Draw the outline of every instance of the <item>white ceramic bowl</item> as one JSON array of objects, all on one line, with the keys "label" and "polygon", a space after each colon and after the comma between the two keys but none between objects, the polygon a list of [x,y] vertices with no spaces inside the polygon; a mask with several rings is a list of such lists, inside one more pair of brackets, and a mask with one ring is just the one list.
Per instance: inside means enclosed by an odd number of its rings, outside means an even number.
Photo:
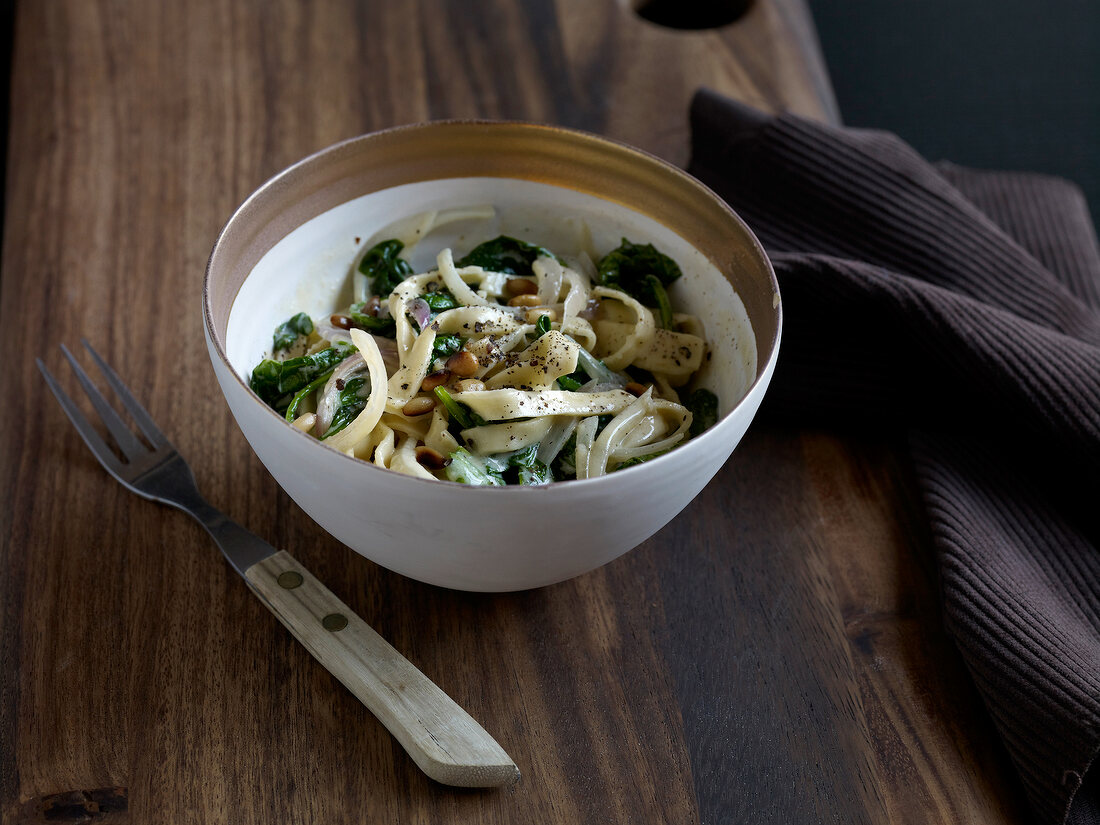
[{"label": "white ceramic bowl", "polygon": [[[601,138],[564,129],[516,123],[442,122],[391,129],[337,144],[294,165],[261,186],[232,216],[214,245],[206,273],[203,302],[208,349],[221,389],[244,436],[280,485],[326,531],[373,561],[415,579],[451,588],[480,591],[507,591],[547,585],[595,569],[643,542],[679,513],[717,472],[743,436],[764,395],[776,362],[782,322],[777,283],[769,262],[749,229],[718,197],[688,175],[647,154]],[[533,487],[481,488],[405,476],[347,457],[292,427],[250,392],[247,376],[269,348],[273,327],[300,310],[320,318],[347,302],[346,281],[357,251],[384,225],[424,210],[492,204],[500,218],[494,228],[565,252],[588,230],[596,250],[607,252],[623,238],[652,243],[679,263],[684,273],[670,292],[674,305],[702,318],[713,355],[698,381],[718,394],[722,416],[712,429],[658,459],[599,478]],[[459,223],[439,231],[418,255],[452,243],[458,253],[491,236]]]}]

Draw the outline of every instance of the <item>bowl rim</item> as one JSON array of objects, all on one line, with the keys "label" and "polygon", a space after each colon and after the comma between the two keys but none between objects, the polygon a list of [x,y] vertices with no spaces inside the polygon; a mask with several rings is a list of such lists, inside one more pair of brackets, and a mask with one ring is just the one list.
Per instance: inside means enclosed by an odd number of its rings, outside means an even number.
[{"label": "bowl rim", "polygon": [[[784,321],[784,310],[774,266],[756,235],[742,218],[712,189],[684,170],[650,152],[616,139],[574,128],[523,120],[473,118],[432,120],[398,125],[343,139],[317,150],[276,172],[259,185],[234,209],[217,234],[204,270],[201,298],[208,349],[212,347],[222,365],[254,405],[286,424],[285,419],[259,399],[229,361],[214,318],[211,297],[212,275],[224,243],[237,223],[275,190],[302,170],[345,148],[421,130],[478,127],[493,128],[503,126],[544,132],[608,147],[654,165],[710,200],[744,231],[754,255],[764,264],[773,296],[773,308],[776,314],[774,331],[765,348],[758,346],[757,373],[740,398],[713,426],[680,447],[687,448],[721,429],[748,400],[759,391],[760,383],[769,381],[778,355]],[[550,490],[607,484],[612,473],[593,478],[568,480],[539,485],[508,485],[492,488],[496,495],[547,495]],[[287,425],[296,436],[306,439],[316,447],[367,469],[365,473],[383,472],[390,479],[396,472],[328,447],[307,433]],[[466,490],[470,495],[484,487],[403,475],[404,481],[431,485],[433,490]],[[652,461],[626,468],[624,472],[644,471],[670,456],[662,455]],[[512,175],[500,175],[501,179],[532,180]],[[767,357],[761,360],[758,353],[766,348]],[[705,255],[724,275],[724,270]]]}]

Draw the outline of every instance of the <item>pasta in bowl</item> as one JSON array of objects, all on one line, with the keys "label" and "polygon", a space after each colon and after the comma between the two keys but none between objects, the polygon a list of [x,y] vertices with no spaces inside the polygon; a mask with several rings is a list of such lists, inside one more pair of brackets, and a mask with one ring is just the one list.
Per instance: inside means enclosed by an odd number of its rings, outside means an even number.
[{"label": "pasta in bowl", "polygon": [[[708,351],[702,324],[694,315],[675,313],[666,288],[683,276],[677,263],[651,245],[628,241],[595,260],[585,249],[567,257],[518,238],[502,235],[480,243],[457,260],[451,247],[440,249],[430,270],[415,274],[406,257],[414,250],[392,236],[368,247],[351,270],[355,302],[317,322],[301,311],[275,328],[271,354],[252,370],[250,388],[294,426],[344,453],[408,475],[488,487],[593,478],[657,458],[716,422],[718,403],[713,392],[699,387],[682,399],[679,392],[701,368]],[[448,224],[455,211],[414,216],[412,245],[430,244],[431,228]],[[460,218],[493,219],[494,209],[456,210]]]},{"label": "pasta in bowl", "polygon": [[[748,427],[771,380],[782,326],[782,310],[772,268],[752,233],[722,201],[681,171],[634,149],[581,133],[526,124],[451,122],[404,127],[340,143],[287,169],[255,192],[226,224],[210,256],[203,295],[206,338],[215,374],[235,419],[259,458],[296,503],[337,539],[391,570],[433,584],[466,590],[503,591],[548,585],[601,566],[647,539],[684,508],[722,466]],[[664,281],[650,260],[643,276],[657,276],[663,295],[638,292],[629,263],[612,275],[613,263],[640,249],[660,254],[682,273]],[[511,266],[470,258],[485,245],[513,254]],[[324,363],[287,381],[285,365],[303,357]],[[382,289],[372,262],[388,260],[401,271]]]}]

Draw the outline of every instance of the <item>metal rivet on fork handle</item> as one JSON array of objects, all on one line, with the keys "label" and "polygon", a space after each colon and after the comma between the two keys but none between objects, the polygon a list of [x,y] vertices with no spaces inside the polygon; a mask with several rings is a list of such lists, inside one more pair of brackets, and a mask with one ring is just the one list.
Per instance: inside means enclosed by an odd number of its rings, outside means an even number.
[{"label": "metal rivet on fork handle", "polygon": [[299,586],[303,583],[303,578],[301,574],[296,571],[289,570],[281,573],[277,578],[277,582],[279,586],[285,589],[293,589]]},{"label": "metal rivet on fork handle", "polygon": [[333,631],[338,631],[344,629],[348,624],[348,619],[343,614],[337,613],[333,613],[325,616],[322,620],[322,625],[326,630]]}]

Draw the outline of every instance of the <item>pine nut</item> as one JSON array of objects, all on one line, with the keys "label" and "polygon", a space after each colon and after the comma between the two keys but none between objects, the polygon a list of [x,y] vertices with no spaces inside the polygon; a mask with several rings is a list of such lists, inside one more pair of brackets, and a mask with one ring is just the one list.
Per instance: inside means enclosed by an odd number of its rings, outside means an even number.
[{"label": "pine nut", "polygon": [[532,307],[537,306],[542,302],[537,294],[529,293],[524,293],[511,298],[508,302],[508,306],[515,307]]},{"label": "pine nut", "polygon": [[641,396],[646,391],[647,387],[641,383],[635,382],[627,383],[624,388],[627,392],[637,397]]},{"label": "pine nut", "polygon": [[406,403],[401,412],[407,416],[417,416],[425,414],[434,409],[435,405],[435,399],[425,396],[416,396]]},{"label": "pine nut", "polygon": [[455,383],[455,390],[459,392],[484,391],[485,387],[485,383],[477,379],[470,378],[459,381]]},{"label": "pine nut", "polygon": [[543,306],[528,309],[525,318],[528,323],[537,323],[540,317],[544,315],[549,317],[550,322],[557,321],[556,311],[551,308]]},{"label": "pine nut", "polygon": [[333,314],[330,318],[330,323],[334,326],[338,328],[347,330],[351,329],[354,324],[352,320],[349,316],[341,314]]},{"label": "pine nut", "polygon": [[451,373],[445,369],[430,374],[425,377],[421,383],[421,389],[425,391],[432,391],[436,387],[446,383],[451,379]]},{"label": "pine nut", "polygon": [[451,463],[451,459],[445,457],[437,451],[427,446],[423,445],[416,449],[415,454],[417,462],[427,469],[432,470],[440,470],[447,466]]},{"label": "pine nut", "polygon": [[473,354],[466,350],[460,350],[449,357],[446,363],[446,367],[452,374],[463,378],[473,376],[477,371],[480,366],[477,359]]},{"label": "pine nut", "polygon": [[512,297],[537,293],[538,289],[536,282],[527,278],[519,277],[510,278],[505,284],[504,289],[504,293]]}]

